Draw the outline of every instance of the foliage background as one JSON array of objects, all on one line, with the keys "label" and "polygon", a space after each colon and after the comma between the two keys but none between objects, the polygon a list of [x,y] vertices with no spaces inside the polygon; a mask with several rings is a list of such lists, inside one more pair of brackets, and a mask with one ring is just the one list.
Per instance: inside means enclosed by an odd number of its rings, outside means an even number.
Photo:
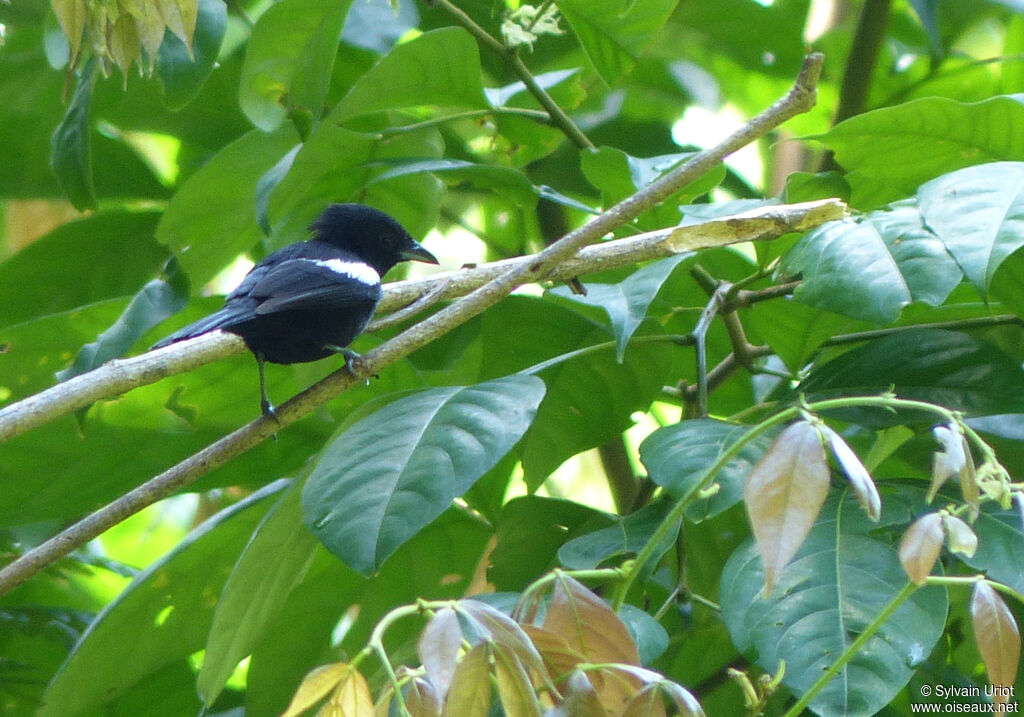
[{"label": "foliage background", "polygon": [[[517,55],[584,136],[536,120],[543,109],[504,54],[468,33],[444,4],[323,1],[199,2],[192,54],[171,27],[157,56],[108,58],[109,77],[68,74],[69,49],[51,6],[34,0],[0,5],[0,147],[0,402],[12,402],[51,385],[91,341],[102,356],[135,351],[218,306],[240,264],[302,237],[307,223],[328,201],[361,201],[391,212],[449,266],[530,253],[649,182],[686,153],[763,108],[788,89],[808,46],[828,57],[817,108],[621,231],[622,235],[738,211],[774,196],[791,202],[840,195],[863,219],[751,248],[712,250],[644,268],[585,277],[586,300],[558,287],[514,296],[198,482],[193,493],[144,511],[0,601],[0,705],[6,714],[196,714],[207,697],[211,714],[276,715],[309,669],[360,649],[377,619],[395,605],[481,590],[516,593],[553,566],[592,567],[636,551],[666,508],[727,441],[722,424],[697,416],[695,350],[657,337],[690,334],[709,297],[690,270],[764,290],[802,275],[794,297],[760,301],[737,312],[751,344],[770,347],[748,368],[727,372],[710,393],[709,416],[751,423],[802,392],[817,398],[886,391],[963,410],[994,445],[1011,476],[1019,476],[1024,442],[1020,275],[1024,136],[1024,20],[1020,3],[973,0],[813,3],[808,0],[559,1],[561,35],[543,34]],[[458,506],[435,496],[429,525],[380,552],[340,562],[305,529],[296,486],[318,470],[354,421],[415,390],[478,385],[594,344],[626,342],[629,311],[641,318],[620,362],[610,346],[541,371],[546,393],[510,454],[497,449]],[[0,446],[0,516],[5,552],[17,553],[256,416],[255,369],[241,355],[106,401]],[[656,615],[662,630],[638,618],[641,657],[697,695],[709,714],[741,714],[742,696],[726,668],[773,672],[777,664],[738,625],[761,580],[753,564],[738,468],[719,496],[691,505],[679,539],[627,601]],[[865,571],[885,574],[885,591],[902,585],[892,546],[919,513],[935,444],[919,416],[831,415],[878,480],[886,509],[879,525],[843,524],[864,546]],[[932,587],[898,689],[862,713],[908,714],[923,684],[984,684],[985,677],[967,625],[967,591]],[[980,550],[968,563],[944,556],[950,574],[984,572],[1019,591],[1024,587],[1021,526],[1014,511],[991,509],[977,522]],[[269,369],[270,394],[281,401],[337,367],[330,361]],[[836,548],[843,487],[838,480],[807,550]],[[513,5],[467,1],[458,6],[496,39]],[[709,368],[736,348],[723,321],[715,321],[707,336]],[[849,705],[873,688],[854,674],[844,706],[816,702],[820,714],[858,713]],[[418,625],[389,632],[389,648],[410,658]],[[776,714],[806,687],[795,675],[766,706]],[[519,381],[513,397],[529,410],[537,385]],[[254,607],[246,600],[259,586],[272,594]],[[375,334],[356,343],[364,351],[386,337]],[[781,255],[778,273],[757,274]]]}]

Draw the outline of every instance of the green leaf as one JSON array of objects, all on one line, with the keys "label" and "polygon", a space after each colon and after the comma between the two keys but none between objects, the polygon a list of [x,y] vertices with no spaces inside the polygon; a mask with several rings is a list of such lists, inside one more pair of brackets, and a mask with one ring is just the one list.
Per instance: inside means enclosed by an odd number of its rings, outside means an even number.
[{"label": "green leaf", "polygon": [[142,335],[184,307],[188,300],[188,293],[184,282],[171,283],[161,279],[154,279],[145,285],[133,298],[114,324],[100,334],[96,340],[82,347],[71,366],[57,373],[58,381],[65,381],[92,370],[114,358],[123,356]]},{"label": "green leaf", "polygon": [[803,279],[794,292],[795,298],[814,307],[877,323],[890,323],[898,317],[903,307],[917,300],[934,305],[941,304],[960,281],[961,273],[956,263],[938,238],[928,230],[916,208],[908,203],[888,210],[872,212],[860,221],[831,221],[810,232],[792,248],[783,261],[780,270],[789,275],[803,274]]},{"label": "green leaf", "polygon": [[90,109],[95,74],[94,61],[90,60],[78,75],[73,95],[63,118],[51,137],[51,148],[50,165],[64,194],[80,212],[97,208],[90,143],[91,130]]},{"label": "green leaf", "polygon": [[488,165],[453,159],[430,159],[424,160],[410,159],[387,163],[388,169],[372,178],[370,184],[386,181],[394,178],[427,173],[440,174],[443,178],[457,181],[465,181],[480,188],[493,190],[501,196],[509,198],[521,207],[535,207],[539,196],[539,191],[529,180],[523,172],[507,167]]},{"label": "green leaf", "polygon": [[261,230],[268,236],[272,233],[268,212],[270,198],[273,192],[290,171],[298,152],[303,148],[304,144],[298,144],[287,153],[257,181],[254,200],[256,219]]},{"label": "green leaf", "polygon": [[[721,581],[721,611],[735,646],[766,671],[774,675],[783,659],[786,664],[784,683],[799,696],[819,678],[908,583],[894,549],[889,543],[846,532],[833,501],[831,511],[824,511],[799,552],[781,573],[775,591],[766,599],[762,592],[764,574],[754,542],[748,541],[728,559]],[[811,703],[811,709],[821,716],[867,716],[876,713],[895,697],[914,673],[914,666],[926,657],[942,634],[948,607],[946,589],[936,586],[915,591],[876,632]]]},{"label": "green leaf", "polygon": [[215,603],[210,597],[219,593],[233,564],[268,506],[264,500],[282,489],[287,483],[279,480],[206,521],[166,555],[137,576],[129,586],[95,618],[49,686],[38,714],[42,716],[66,716],[93,709],[108,702],[157,671],[182,661],[203,646],[213,615]]},{"label": "green leaf", "polygon": [[252,131],[224,147],[200,169],[188,178],[173,196],[157,228],[157,240],[172,249],[197,290],[212,278],[225,266],[256,243],[261,235],[255,220],[253,204],[257,182],[264,173],[272,167],[295,145],[296,137],[291,129],[284,129],[270,134]]},{"label": "green leaf", "polygon": [[[170,254],[152,238],[160,214],[155,211],[135,211],[111,209],[97,212],[60,226],[0,263],[0,326],[6,326],[104,300],[132,294],[158,271]],[[60,276],[61,291],[53,291],[54,276]]]},{"label": "green leaf", "polygon": [[[651,434],[640,446],[640,459],[652,480],[663,488],[676,500],[686,499],[696,487],[706,472],[724,451],[751,429],[747,426],[711,419],[693,419],[662,427]],[[771,442],[771,435],[762,435],[745,445],[736,456],[718,472],[714,481],[719,487],[719,491],[710,497],[692,501],[686,510],[686,517],[695,523],[723,512],[742,498],[744,481],[753,466],[761,457]]]},{"label": "green leaf", "polygon": [[[568,569],[594,569],[608,559],[638,553],[651,538],[672,507],[671,502],[662,500],[654,502],[627,516],[613,516],[613,525],[573,538],[558,549],[558,560]],[[678,527],[668,532],[649,563],[655,564],[660,556],[672,546],[678,532]]]},{"label": "green leaf", "polygon": [[318,544],[302,522],[301,503],[301,483],[295,483],[277,502],[256,529],[234,567],[218,601],[207,639],[203,664],[197,679],[197,690],[206,705],[213,704],[238,662],[250,653],[293,589],[303,579],[311,564]]},{"label": "green leaf", "polygon": [[556,287],[552,293],[572,301],[602,308],[610,318],[616,339],[616,358],[619,363],[623,361],[626,347],[632,336],[646,316],[649,307],[664,283],[677,266],[690,255],[685,254],[653,262],[639,269],[620,282],[614,284],[592,283],[585,284],[587,293],[583,295],[575,294],[566,287]]},{"label": "green leaf", "polygon": [[[1018,362],[995,347],[972,336],[954,331],[922,329],[909,329],[861,345],[824,364],[815,367],[795,390],[811,400],[850,395],[868,395],[879,394],[893,388],[897,396],[934,403],[975,416],[1014,413],[1024,402],[1024,375]],[[866,419],[870,415],[881,418],[878,413],[851,411],[843,414]],[[929,413],[916,416],[917,420],[934,421],[936,416]]]},{"label": "green leaf", "polygon": [[489,108],[482,86],[480,61],[476,43],[466,31],[460,28],[450,27],[427,32],[408,42],[398,45],[370,70],[360,77],[331,113],[331,121],[342,122],[353,117],[394,109],[402,109],[426,105],[439,107]]},{"label": "green leaf", "polygon": [[588,57],[603,80],[610,85],[632,70],[638,60],[668,19],[677,4],[676,0],[558,0],[557,4],[559,9],[570,24]]},{"label": "green leaf", "polygon": [[996,96],[977,103],[965,103],[943,97],[929,97],[913,100],[902,105],[869,111],[845,120],[817,138],[835,153],[836,161],[848,171],[856,171],[868,180],[885,186],[887,201],[912,196],[919,185],[944,173],[964,167],[999,160],[1024,160],[1024,105],[1018,96]]},{"label": "green leaf", "polygon": [[973,556],[961,556],[962,560],[971,567],[984,573],[991,579],[996,580],[1020,592],[1024,587],[1024,531],[1022,527],[1020,511],[1015,507],[1008,510],[1003,510],[989,506],[981,512],[973,526],[978,538],[978,548]]},{"label": "green leaf", "polygon": [[267,132],[279,127],[290,111],[299,110],[311,113],[314,118],[321,116],[335,60],[343,22],[352,0],[282,0],[270,6],[257,22],[247,46],[246,57],[239,85],[239,98],[242,109],[253,124]]},{"label": "green leaf", "polygon": [[943,241],[966,275],[984,296],[988,290],[996,270],[1015,251],[1024,245],[1024,162],[999,162],[967,168],[947,174],[922,186],[917,193],[920,211],[928,227]]},{"label": "green leaf", "polygon": [[198,0],[198,15],[191,54],[185,43],[169,30],[165,35],[156,58],[156,74],[163,88],[165,105],[172,110],[177,110],[185,106],[197,95],[216,64],[227,26],[227,5],[219,0]]},{"label": "green leaf", "polygon": [[531,376],[513,376],[473,386],[432,389],[391,403],[341,434],[324,451],[303,491],[305,519],[316,537],[350,566],[365,574],[379,569],[387,557],[446,509],[451,502],[487,471],[517,442],[530,424],[544,392],[543,382]]}]

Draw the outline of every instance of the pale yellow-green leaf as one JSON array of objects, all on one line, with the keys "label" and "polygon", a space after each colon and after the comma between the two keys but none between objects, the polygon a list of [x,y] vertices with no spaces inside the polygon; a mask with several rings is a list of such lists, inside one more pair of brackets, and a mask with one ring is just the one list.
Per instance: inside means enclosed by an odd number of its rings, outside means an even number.
[{"label": "pale yellow-green leaf", "polygon": [[146,0],[144,7],[144,16],[139,23],[139,30],[141,43],[149,58],[151,68],[155,61],[156,55],[164,39],[166,26],[156,0]]},{"label": "pale yellow-green leaf", "polygon": [[490,707],[490,673],[487,647],[486,643],[479,643],[463,656],[457,665],[442,713],[444,717],[487,717]]},{"label": "pale yellow-green leaf", "polygon": [[541,717],[541,708],[525,668],[515,653],[509,646],[498,643],[492,643],[491,648],[494,664],[494,672],[501,704],[507,717]]},{"label": "pale yellow-green leaf", "polygon": [[966,437],[961,436],[962,449],[965,457],[965,464],[959,475],[962,498],[969,508],[968,515],[969,522],[974,523],[980,512],[980,492],[975,465],[969,449]]},{"label": "pale yellow-green leaf", "polygon": [[628,701],[621,713],[621,717],[665,717],[666,713],[662,696],[658,684],[651,684],[646,686]]},{"label": "pale yellow-green leaf", "polygon": [[948,514],[943,514],[943,522],[950,550],[955,553],[961,554],[969,558],[975,554],[978,546],[978,537],[968,524],[956,517]]},{"label": "pale yellow-green leaf", "polygon": [[761,207],[727,218],[711,220],[697,224],[682,226],[673,230],[665,244],[675,252],[681,252],[777,237],[790,232],[803,232],[832,220],[841,219],[849,215],[846,205],[838,199],[825,199],[790,205]]},{"label": "pale yellow-green leaf", "polygon": [[141,42],[135,18],[128,14],[122,14],[118,18],[108,34],[107,42],[110,54],[122,72],[125,84],[127,84],[127,73],[132,63],[137,62],[141,63]]},{"label": "pale yellow-green leaf", "polygon": [[418,653],[428,678],[434,685],[443,701],[450,686],[455,671],[463,637],[457,614],[451,607],[444,607],[435,614],[422,633],[418,645]]},{"label": "pale yellow-green leaf", "polygon": [[584,671],[576,670],[570,674],[563,690],[564,699],[559,706],[565,717],[591,717],[595,715],[604,715],[605,711],[594,687]]},{"label": "pale yellow-green leaf", "polygon": [[351,666],[346,663],[340,662],[318,667],[308,673],[301,682],[285,712],[279,717],[296,717],[321,700],[337,686],[352,670]]},{"label": "pale yellow-green leaf", "polygon": [[[1014,686],[1020,659],[1020,635],[1015,619],[1000,595],[987,583],[980,581],[975,584],[970,605],[970,610],[976,643],[992,685],[1008,688]],[[1007,690],[995,690],[994,701],[1004,704],[1007,700]]]},{"label": "pale yellow-green leaf", "polygon": [[829,472],[819,432],[809,422],[799,421],[786,428],[775,440],[758,463],[752,469],[744,487],[745,505],[765,571],[765,594],[770,593],[779,574],[800,548],[815,521],[827,494],[829,483]]},{"label": "pale yellow-green leaf", "polygon": [[52,0],[52,6],[69,44],[70,54],[70,63],[73,68],[80,52],[83,33],[85,29],[88,16],[88,8],[85,0]]},{"label": "pale yellow-green leaf", "polygon": [[340,709],[340,714],[344,717],[375,717],[375,706],[366,680],[358,670],[351,668],[337,689],[336,693],[331,698],[331,702],[337,705]]},{"label": "pale yellow-green leaf", "polygon": [[930,513],[913,522],[901,538],[898,553],[900,561],[909,578],[917,585],[924,585],[939,555],[943,542],[942,516],[938,513]]}]

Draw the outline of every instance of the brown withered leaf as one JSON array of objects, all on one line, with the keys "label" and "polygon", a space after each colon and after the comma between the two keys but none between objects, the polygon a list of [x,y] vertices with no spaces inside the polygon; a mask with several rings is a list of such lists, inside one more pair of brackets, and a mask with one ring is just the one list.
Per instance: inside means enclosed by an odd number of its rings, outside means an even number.
[{"label": "brown withered leaf", "polygon": [[[1010,687],[1014,685],[1020,658],[1021,647],[1018,627],[1012,614],[1000,595],[987,582],[979,581],[975,584],[971,600],[970,611],[975,638],[979,652],[985,665],[990,683],[995,686]],[[999,704],[1007,701],[1009,691],[996,690],[993,699]]]},{"label": "brown withered leaf", "polygon": [[457,614],[450,606],[437,611],[424,630],[418,643],[418,653],[420,660],[426,671],[427,677],[434,685],[442,702],[448,691],[455,671],[463,637]]},{"label": "brown withered leaf", "polygon": [[505,646],[512,650],[527,667],[537,671],[545,680],[549,681],[541,656],[519,624],[498,609],[478,600],[466,599],[458,602],[458,609],[483,637],[487,637],[497,644]]},{"label": "brown withered leaf", "polygon": [[456,668],[442,713],[443,717],[487,717],[490,707],[490,689],[488,648],[486,643],[479,643],[463,656]]},{"label": "brown withered leaf", "polygon": [[638,649],[628,629],[606,603],[571,576],[561,574],[556,578],[550,604],[542,626],[547,630],[563,637],[573,650],[583,655],[586,661],[596,663],[618,663],[640,665]]},{"label": "brown withered leaf", "polygon": [[541,707],[525,668],[515,652],[508,645],[492,642],[489,646],[493,659],[494,672],[501,704],[507,717],[541,717]]},{"label": "brown withered leaf", "polygon": [[940,513],[930,513],[915,520],[901,538],[898,553],[900,562],[911,581],[920,586],[924,584],[929,576],[942,548],[943,540],[942,518]]},{"label": "brown withered leaf", "polygon": [[523,629],[539,652],[550,674],[554,676],[566,675],[574,671],[577,665],[587,661],[582,654],[574,650],[563,637],[547,629],[533,625],[525,624]]},{"label": "brown withered leaf", "polygon": [[280,717],[296,717],[321,700],[346,678],[353,668],[347,663],[339,662],[315,668],[304,677],[287,708]]},{"label": "brown withered leaf", "polygon": [[779,574],[800,548],[815,521],[827,495],[829,483],[829,472],[819,432],[808,421],[798,421],[785,429],[775,440],[758,463],[752,469],[744,487],[745,506],[765,569],[765,594],[769,594]]}]

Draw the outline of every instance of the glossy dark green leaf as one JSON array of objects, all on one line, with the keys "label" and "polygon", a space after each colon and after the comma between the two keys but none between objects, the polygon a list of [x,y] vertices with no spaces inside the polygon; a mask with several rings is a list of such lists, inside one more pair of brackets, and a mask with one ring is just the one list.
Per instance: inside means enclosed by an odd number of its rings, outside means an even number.
[{"label": "glossy dark green leaf", "polygon": [[645,318],[649,307],[663,285],[675,269],[688,255],[679,255],[654,262],[637,270],[620,282],[612,284],[585,282],[586,295],[576,294],[566,287],[556,287],[551,293],[573,301],[602,308],[610,318],[616,339],[616,358],[621,364],[629,340]]},{"label": "glossy dark green leaf", "polygon": [[[621,517],[613,517],[614,524],[610,527],[600,529],[577,537],[564,544],[558,551],[558,558],[565,567],[572,569],[593,569],[610,558],[637,553],[648,542],[671,508],[671,503],[667,501],[657,501],[629,515]],[[658,557],[671,547],[678,533],[678,527],[667,533],[650,562],[655,564]]]},{"label": "glossy dark green leaf", "polygon": [[91,124],[90,111],[95,73],[94,64],[91,60],[77,77],[75,88],[63,119],[52,134],[50,165],[65,196],[80,211],[95,209],[97,205],[93,176],[91,149]]},{"label": "glossy dark green leaf", "polygon": [[998,268],[1012,253],[1024,245],[1024,162],[999,162],[966,168],[947,174],[923,185],[918,192],[918,201],[921,213],[928,226],[944,243],[972,283],[985,295]]},{"label": "glossy dark green leaf", "polygon": [[288,596],[309,570],[318,544],[301,520],[301,485],[295,482],[277,502],[257,528],[234,566],[217,603],[206,642],[203,666],[197,678],[197,689],[205,704],[212,706],[238,662],[250,653],[271,621],[277,616]]},{"label": "glossy dark green leaf", "polygon": [[961,102],[945,97],[924,97],[900,105],[868,111],[841,122],[818,139],[834,152],[838,162],[845,170],[857,172],[868,180],[880,183],[888,189],[884,202],[911,196],[920,184],[952,170],[995,160],[1024,160],[1024,105],[1018,96],[996,96],[976,103]]},{"label": "glossy dark green leaf", "polygon": [[873,212],[859,221],[836,221],[827,223],[809,233],[792,248],[781,264],[782,271],[790,275],[802,275],[803,279],[794,292],[795,298],[817,308],[876,323],[890,323],[898,317],[903,307],[915,301],[936,305],[941,304],[961,279],[960,269],[941,241],[927,228],[916,208],[909,203],[888,210]]},{"label": "glossy dark green leaf", "polygon": [[534,207],[540,194],[522,172],[511,168],[450,159],[415,160],[399,162],[377,175],[371,180],[371,184],[388,180],[392,178],[427,173],[433,173],[455,182],[464,181],[481,188],[490,189],[524,207]]},{"label": "glossy dark green leaf", "polygon": [[[877,395],[892,387],[900,397],[931,402],[972,415],[993,415],[1016,412],[1024,401],[1024,374],[1019,363],[994,346],[967,334],[945,330],[912,329],[865,343],[824,364],[815,367],[796,389],[812,400],[848,395]],[[934,415],[920,416],[919,420],[934,421]]]},{"label": "glossy dark green leaf", "polygon": [[[640,446],[640,458],[652,480],[663,488],[677,501],[688,497],[723,451],[743,436],[751,427],[710,419],[693,419],[662,427],[651,434]],[[761,435],[744,446],[736,457],[724,466],[713,481],[720,487],[715,494],[707,498],[694,500],[686,509],[687,519],[696,522],[714,516],[735,504],[742,498],[744,481],[753,466],[761,457],[771,442],[771,436]]]},{"label": "glossy dark green leaf", "polygon": [[[0,263],[0,326],[6,326],[104,300],[131,294],[157,273],[170,254],[153,240],[153,234],[159,214],[154,211],[103,210],[59,227]],[[60,291],[54,291],[53,276],[60,276]]]},{"label": "glossy dark green leaf", "polygon": [[206,596],[218,594],[227,577],[228,572],[269,505],[266,499],[280,491],[286,483],[282,481],[269,486],[207,520],[169,553],[142,572],[93,622],[49,686],[38,714],[60,716],[75,714],[103,705],[158,670],[182,661],[203,646],[213,615],[215,602]]},{"label": "glossy dark green leaf", "polygon": [[324,450],[303,491],[304,518],[317,538],[349,565],[365,574],[379,569],[387,557],[446,509],[452,501],[495,464],[520,438],[531,423],[544,392],[543,382],[533,376],[513,376],[473,386],[431,389],[391,403],[341,434]]},{"label": "glossy dark green leaf", "polygon": [[223,148],[199,170],[190,176],[175,194],[164,213],[157,230],[157,239],[173,251],[196,289],[201,287],[231,261],[254,245],[261,237],[254,211],[254,199],[257,181],[293,147],[297,139],[292,129],[283,129],[270,134],[254,130]]},{"label": "glossy dark green leaf", "polygon": [[315,118],[321,116],[335,60],[343,22],[352,0],[334,2],[327,0],[283,0],[271,6],[260,18],[248,43],[245,62],[239,86],[239,98],[242,109],[253,124],[267,132],[280,127],[290,110],[305,110]]},{"label": "glossy dark green leaf", "polygon": [[479,54],[476,43],[465,30],[454,26],[427,32],[413,40],[397,46],[366,74],[362,75],[332,111],[331,120],[341,122],[352,117],[394,109],[401,109],[427,105],[440,107],[487,108],[488,104],[483,92]]},{"label": "glossy dark green leaf", "polygon": [[[834,511],[823,513],[795,558],[780,574],[776,589],[767,599],[762,593],[764,574],[756,547],[749,540],[729,558],[721,579],[721,612],[735,645],[767,672],[775,674],[782,659],[787,663],[783,683],[798,695],[809,688],[908,583],[891,544],[844,530]],[[936,586],[918,590],[909,597],[840,671],[811,703],[812,711],[823,716],[869,716],[883,708],[911,678],[916,664],[926,657],[943,632],[948,606],[947,590]]]},{"label": "glossy dark green leaf", "polygon": [[112,359],[122,356],[132,347],[139,338],[151,329],[182,309],[189,300],[184,282],[171,283],[162,279],[154,279],[145,285],[131,300],[125,310],[111,326],[98,336],[96,340],[82,347],[71,366],[57,373],[58,380],[64,381],[92,370]]},{"label": "glossy dark green leaf", "polygon": [[998,581],[1018,591],[1024,588],[1024,529],[1020,510],[1015,506],[1008,510],[990,508],[983,510],[972,526],[978,537],[978,548],[973,556],[961,556],[962,560],[974,569],[982,571],[990,578]]},{"label": "glossy dark green leaf", "polygon": [[652,42],[675,8],[677,0],[643,0],[639,2],[624,2],[620,0],[559,0],[557,6],[570,25],[591,62],[606,83],[612,84],[631,71],[644,51]]},{"label": "glossy dark green leaf", "polygon": [[196,27],[192,40],[192,55],[182,40],[168,30],[156,58],[156,72],[164,91],[165,102],[168,108],[176,110],[186,105],[198,94],[207,78],[214,68],[225,35],[227,16],[227,6],[219,0],[199,0]]}]

